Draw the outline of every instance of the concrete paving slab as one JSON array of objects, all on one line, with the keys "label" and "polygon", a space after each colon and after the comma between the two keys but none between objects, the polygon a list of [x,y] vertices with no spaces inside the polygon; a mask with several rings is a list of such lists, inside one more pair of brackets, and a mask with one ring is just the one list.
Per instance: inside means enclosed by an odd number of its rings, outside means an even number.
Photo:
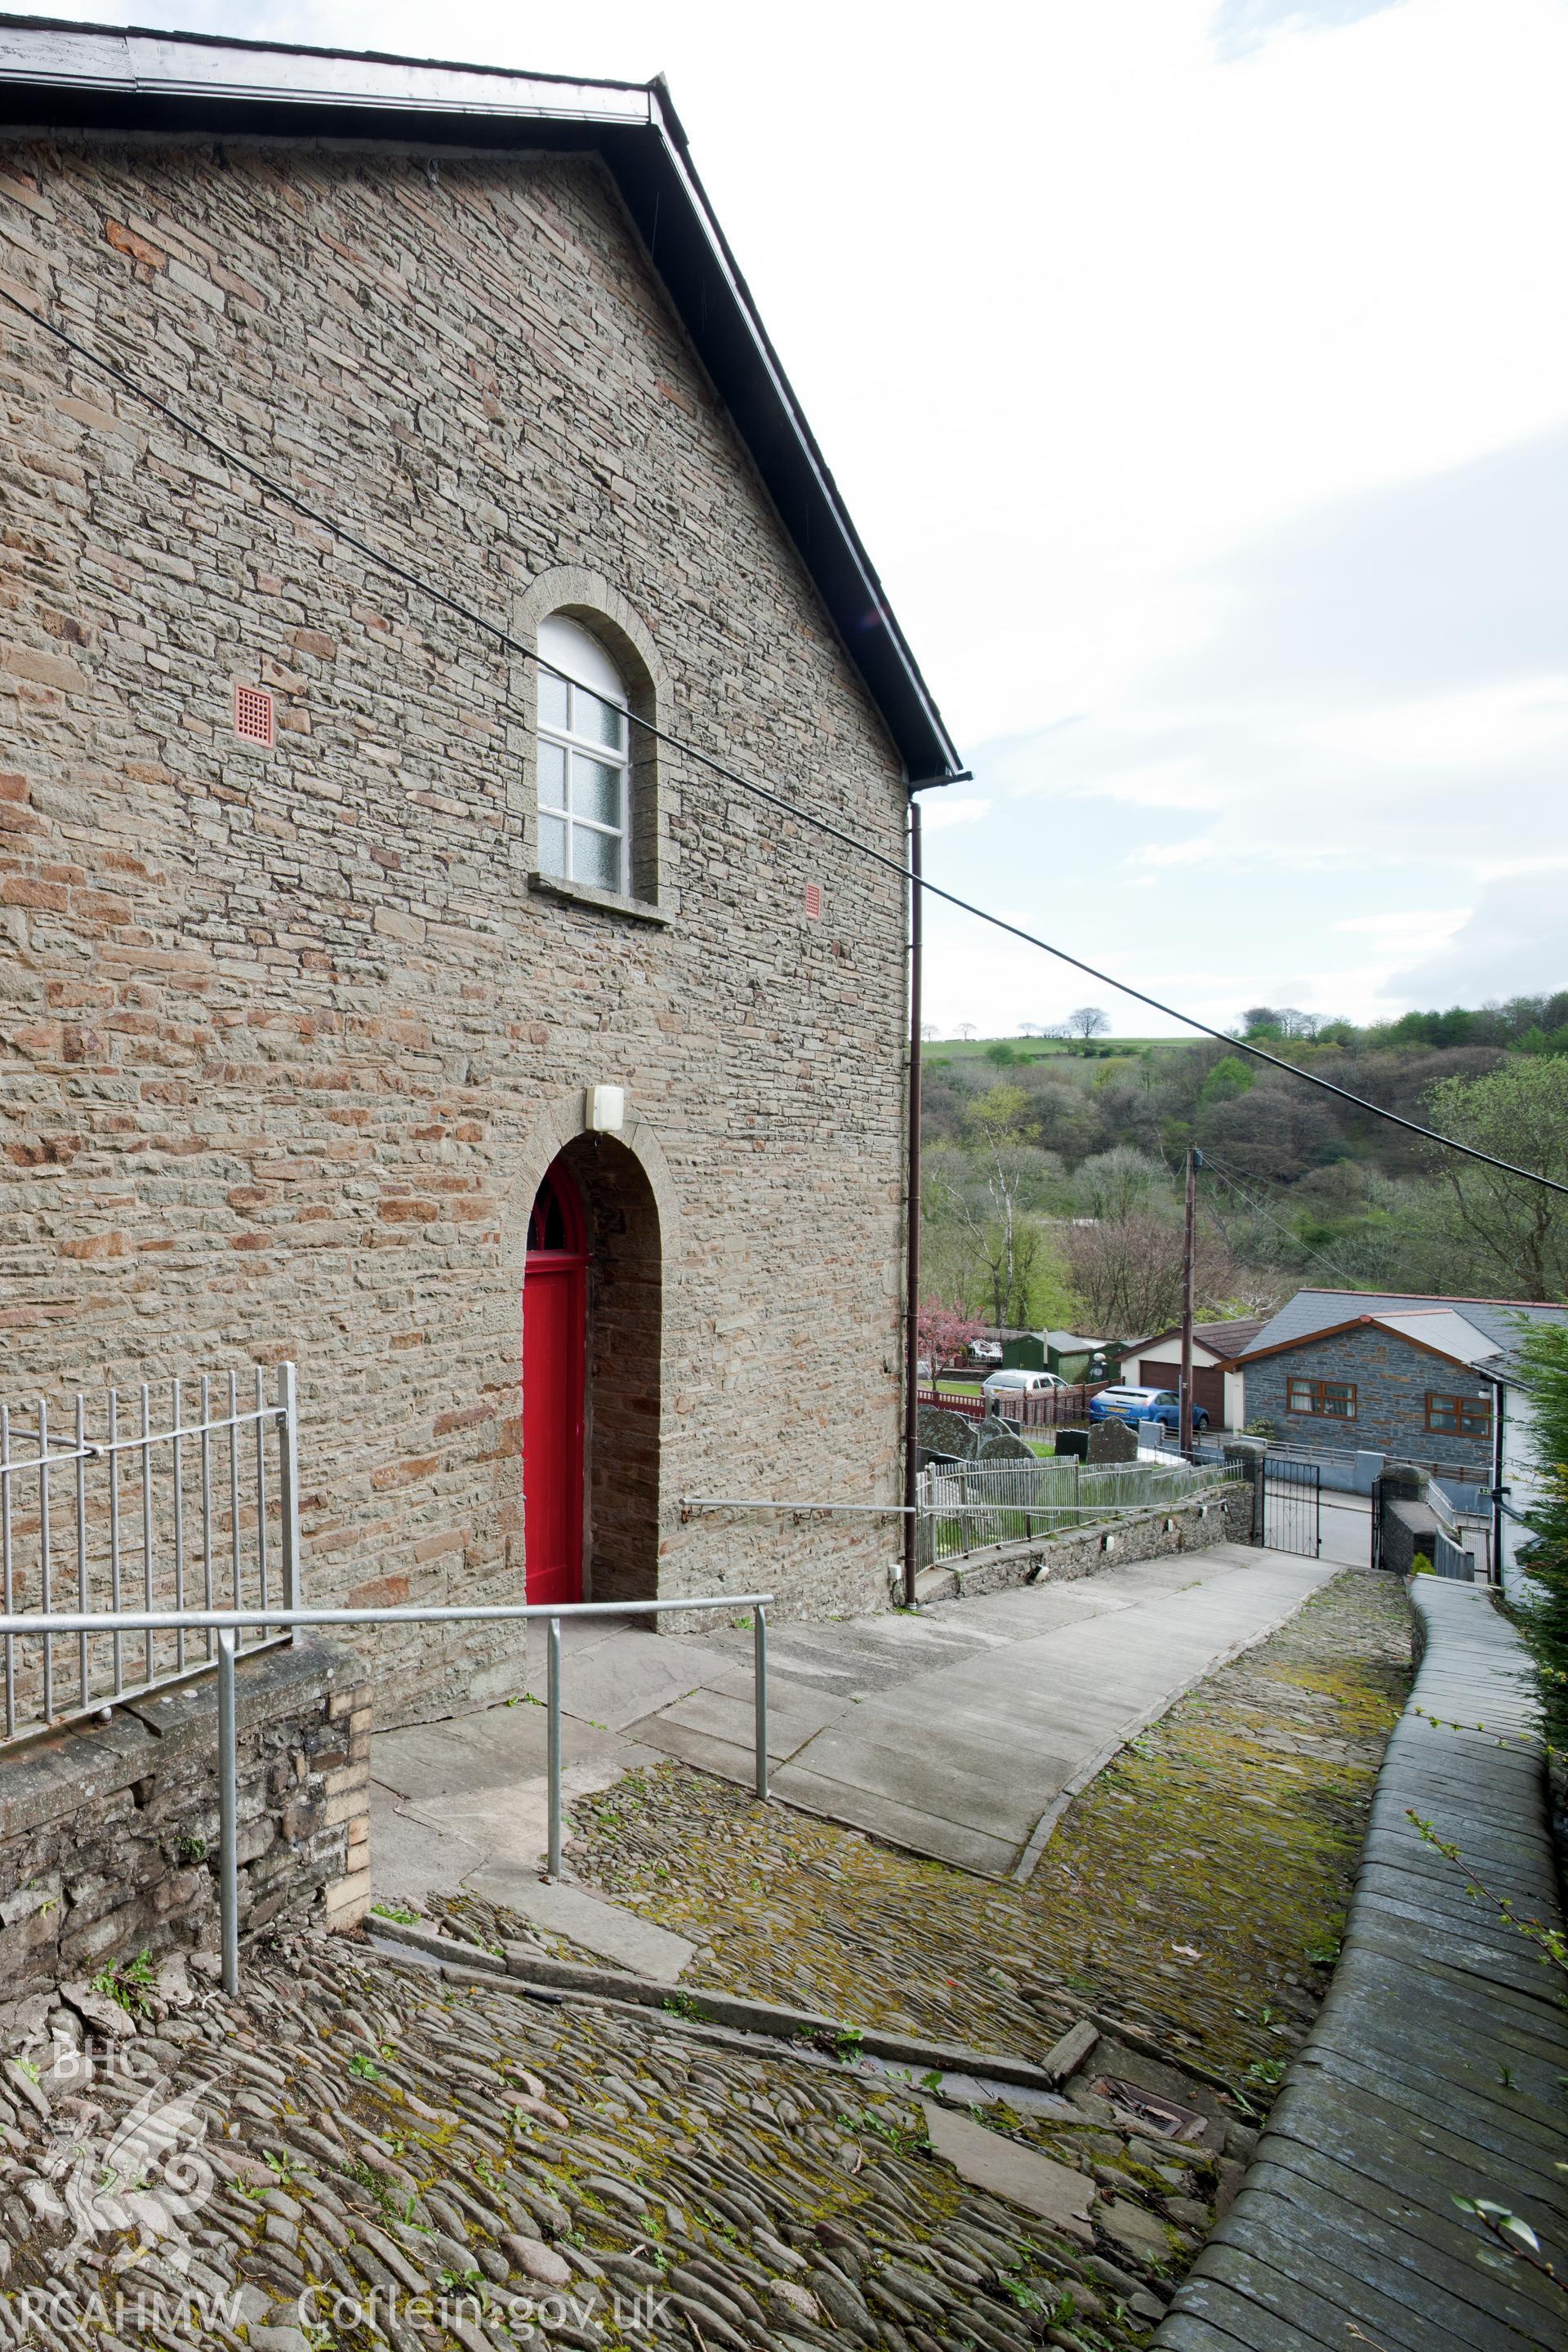
[{"label": "concrete paving slab", "polygon": [[542,1881],[536,1871],[488,1865],[474,1873],[468,1883],[475,1894],[519,1911],[537,1926],[598,1954],[631,1972],[665,1983],[676,1983],[697,1947],[624,1906],[610,1903],[579,1885]]},{"label": "concrete paving slab", "polygon": [[[544,1708],[521,1701],[516,1706],[503,1706],[457,1720],[375,1735],[373,1739],[372,1776],[410,1801],[443,1797],[452,1792],[504,1788],[545,1769],[546,1716]],[[616,1752],[616,1736],[575,1717],[563,1717],[563,1758],[575,1763]]]},{"label": "concrete paving slab", "polygon": [[862,1786],[838,1782],[790,1763],[773,1777],[773,1792],[779,1801],[865,1831],[893,1844],[987,1876],[1005,1876],[1016,1850],[1013,1841],[971,1826],[946,1822],[889,1798],[880,1797]]},{"label": "concrete paving slab", "polygon": [[[619,1732],[680,1693],[699,1686],[710,1672],[724,1670],[730,1663],[725,1655],[693,1639],[662,1639],[651,1633],[627,1631],[563,1659],[563,1711],[574,1719]],[[546,1696],[547,1664],[531,1659],[525,1688],[542,1702]]]},{"label": "concrete paving slab", "polygon": [[[910,1745],[894,1747],[837,1727],[816,1737],[793,1759],[795,1767],[841,1786],[861,1789],[873,1797],[892,1801],[927,1818],[982,1831],[989,1840],[1017,1843],[1027,1834],[1038,1806],[1028,1783],[1007,1785],[1008,1751],[974,1741],[964,1744],[965,1763],[956,1762],[949,1742],[947,1753],[931,1755],[911,1732]],[[775,1778],[775,1793],[787,1801],[787,1786],[782,1774]],[[885,1726],[889,1738],[896,1736],[896,1726]]]},{"label": "concrete paving slab", "polygon": [[933,2101],[921,2101],[933,2151],[973,2185],[1011,2201],[1086,2242],[1093,2242],[1089,2215],[1095,2187],[1089,2176],[1056,2162]]},{"label": "concrete paving slab", "polygon": [[[638,1726],[639,1737],[656,1745],[655,1726],[674,1725],[695,1734],[710,1736],[741,1748],[755,1745],[754,1701],[749,1687],[744,1696],[732,1696],[703,1686],[689,1693]],[[839,1706],[816,1693],[781,1689],[770,1673],[768,1748],[770,1756],[789,1757],[838,1716]]]}]

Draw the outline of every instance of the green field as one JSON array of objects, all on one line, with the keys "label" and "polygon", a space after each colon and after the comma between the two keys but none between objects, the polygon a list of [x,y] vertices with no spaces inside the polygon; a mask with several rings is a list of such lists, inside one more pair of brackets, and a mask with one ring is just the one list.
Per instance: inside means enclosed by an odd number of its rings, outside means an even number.
[{"label": "green field", "polygon": [[[994,1046],[1006,1045],[1016,1063],[1052,1058],[1084,1058],[1083,1048],[1078,1040],[1028,1038],[1015,1035],[998,1038],[927,1040],[922,1046],[922,1059],[933,1061],[984,1058]],[[1188,1039],[1105,1036],[1090,1041],[1089,1058],[1138,1054],[1149,1046],[1180,1045],[1194,1042]]]}]

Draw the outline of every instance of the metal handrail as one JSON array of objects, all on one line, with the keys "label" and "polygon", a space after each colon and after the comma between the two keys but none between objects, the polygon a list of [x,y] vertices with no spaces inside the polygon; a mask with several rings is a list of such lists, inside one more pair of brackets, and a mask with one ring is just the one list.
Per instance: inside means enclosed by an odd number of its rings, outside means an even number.
[{"label": "metal handrail", "polygon": [[748,1609],[752,1612],[754,1682],[754,1787],[758,1801],[768,1801],[767,1610],[775,1598],[772,1593],[689,1597],[613,1603],[399,1605],[380,1609],[283,1607],[61,1613],[0,1613],[0,1635],[8,1639],[48,1634],[205,1630],[216,1633],[220,1866],[219,1885],[223,1986],[230,1995],[239,1990],[236,1678],[237,1636],[241,1628],[286,1629],[518,1621],[539,1618],[547,1620],[547,1686],[548,1876],[559,1879],[562,1855],[560,1623],[565,1618]]}]

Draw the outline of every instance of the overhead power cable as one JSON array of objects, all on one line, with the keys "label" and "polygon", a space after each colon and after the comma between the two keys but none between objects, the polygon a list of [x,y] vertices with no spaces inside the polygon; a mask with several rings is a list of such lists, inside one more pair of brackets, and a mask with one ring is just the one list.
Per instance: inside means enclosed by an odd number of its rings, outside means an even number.
[{"label": "overhead power cable", "polygon": [[[628,709],[629,723],[731,786],[854,851],[915,888],[1082,972],[1087,977],[1224,1045],[1316,1087],[1357,1109],[1449,1151],[1568,1197],[1568,1184],[1504,1160],[1393,1112],[1247,1040],[1240,1040],[1100,970],[1069,951],[918,875],[902,861],[842,826],[737,771],[689,740]],[[568,675],[485,614],[383,551],[195,423],[126,371],[108,361],[0,284],[0,299],[70,352],[281,503],[378,568],[490,638],[507,653],[532,663],[538,671],[571,683]],[[967,771],[948,781],[969,781]]]},{"label": "overhead power cable", "polygon": [[1278,1217],[1259,1200],[1255,1199],[1246,1189],[1247,1182],[1255,1180],[1243,1179],[1216,1161],[1205,1147],[1201,1162],[1205,1171],[1215,1175],[1223,1185],[1250,1212],[1269,1223],[1304,1254],[1335,1276],[1339,1286],[1353,1292],[1359,1286],[1350,1280],[1344,1269],[1336,1265],[1320,1251],[1301,1239],[1283,1220]]}]

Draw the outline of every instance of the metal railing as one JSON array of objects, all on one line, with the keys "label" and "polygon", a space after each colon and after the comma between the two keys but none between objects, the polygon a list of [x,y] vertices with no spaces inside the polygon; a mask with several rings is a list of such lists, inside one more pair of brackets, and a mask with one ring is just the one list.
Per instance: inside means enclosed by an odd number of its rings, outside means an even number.
[{"label": "metal railing", "polygon": [[1476,1578],[1476,1565],[1474,1557],[1460,1542],[1445,1532],[1439,1531],[1434,1539],[1434,1572],[1439,1577],[1458,1580],[1474,1581]]},{"label": "metal railing", "polygon": [[[26,1407],[0,1404],[0,1593],[6,1620],[33,1601],[27,1634],[7,1631],[4,1640],[4,1744],[164,1687],[215,1660],[216,1627],[180,1620],[188,1604],[208,1612],[295,1608],[300,1603],[296,1369],[282,1363],[271,1398],[260,1366],[243,1381],[237,1372],[77,1395],[62,1427],[45,1397]],[[247,1650],[276,1640],[282,1618],[261,1613]]]},{"label": "metal railing", "polygon": [[767,1610],[775,1597],[770,1593],[708,1596],[618,1603],[400,1606],[381,1609],[315,1608],[84,1612],[0,1615],[0,1634],[6,1642],[138,1633],[147,1634],[204,1633],[216,1641],[219,1821],[219,1896],[223,1985],[230,1994],[239,1990],[238,1820],[236,1670],[243,1629],[291,1638],[297,1629],[547,1620],[547,1696],[548,1870],[552,1880],[560,1877],[562,1855],[561,1622],[564,1618],[642,1616],[718,1610],[752,1612],[753,1642],[754,1789],[758,1801],[768,1801]]},{"label": "metal railing", "polygon": [[918,1491],[920,1565],[924,1568],[994,1545],[1026,1541],[1110,1517],[1152,1509],[1182,1507],[1226,1482],[1233,1475],[1226,1465],[1153,1464],[1088,1465],[1076,1456],[1055,1456],[1034,1463],[933,1465],[920,1475]]}]

